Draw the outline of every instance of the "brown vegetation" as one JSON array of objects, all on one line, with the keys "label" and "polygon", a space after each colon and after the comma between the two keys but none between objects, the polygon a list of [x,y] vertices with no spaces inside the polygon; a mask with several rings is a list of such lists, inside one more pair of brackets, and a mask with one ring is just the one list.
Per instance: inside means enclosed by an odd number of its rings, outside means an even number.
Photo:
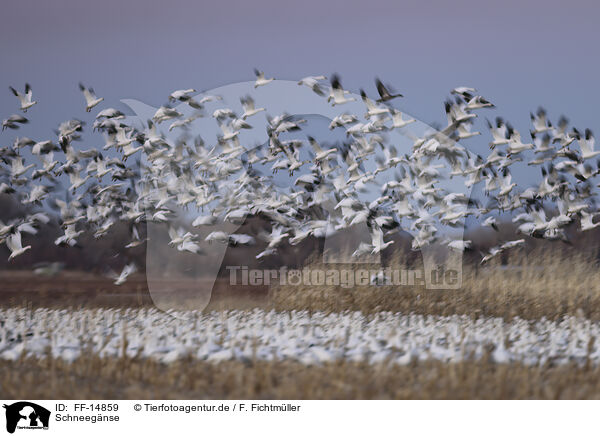
[{"label": "brown vegetation", "polygon": [[[180,280],[166,281],[161,287],[171,290],[177,308],[189,309],[224,310],[258,307],[266,309],[338,312],[347,310],[371,313],[382,311],[441,315],[466,314],[474,316],[497,316],[508,320],[516,316],[527,319],[537,319],[544,317],[555,320],[567,315],[583,316],[593,320],[600,320],[600,270],[590,256],[570,248],[548,252],[538,248],[530,252],[515,250],[507,259],[507,265],[502,266],[500,258],[483,267],[467,262],[463,269],[463,286],[457,290],[430,290],[420,286],[371,286],[348,288],[337,286],[229,286],[229,278],[217,279],[215,286],[192,280]],[[0,306],[63,307],[132,307],[149,306],[153,303],[144,274],[137,274],[121,286],[116,286],[107,278],[91,274],[65,271],[55,277],[35,276],[27,271],[5,271],[0,274]],[[422,268],[418,260],[407,260],[398,255],[389,262],[390,268]],[[342,265],[328,264],[326,268],[368,268],[369,265]],[[316,261],[307,261],[307,267],[316,269],[326,267]]]},{"label": "brown vegetation", "polygon": [[29,359],[3,363],[0,367],[0,397],[7,399],[26,398],[50,399],[307,399],[600,399],[600,367],[559,366],[531,367],[519,364],[508,365],[489,363],[487,359],[450,364],[433,361],[423,362],[402,366],[384,364],[372,365],[342,361],[316,366],[308,366],[295,362],[246,362],[232,361],[215,364],[189,359],[165,365],[148,360],[105,358],[89,355],[70,364],[56,359],[39,360]]}]

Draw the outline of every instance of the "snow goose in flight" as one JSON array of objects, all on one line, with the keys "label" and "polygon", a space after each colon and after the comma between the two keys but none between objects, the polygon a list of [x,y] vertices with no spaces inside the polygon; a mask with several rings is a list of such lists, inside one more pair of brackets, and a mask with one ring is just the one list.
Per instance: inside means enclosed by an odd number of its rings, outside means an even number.
[{"label": "snow goose in flight", "polygon": [[266,249],[255,256],[256,259],[260,259],[268,256],[272,256],[277,254],[278,252],[276,248],[268,248]]},{"label": "snow goose in flight", "polygon": [[274,249],[282,243],[284,239],[290,236],[289,231],[285,231],[286,229],[279,225],[277,225],[272,228],[271,234],[266,234],[266,232],[261,235],[264,240],[268,242],[267,249]]},{"label": "snow goose in flight", "polygon": [[342,126],[349,124],[354,123],[359,120],[358,119],[355,115],[351,114],[344,113],[342,114],[337,116],[333,119],[329,125],[329,129],[332,130],[336,128],[337,127],[344,127]]},{"label": "snow goose in flight", "polygon": [[403,97],[403,95],[398,93],[399,94],[394,94],[387,89],[386,87],[379,78],[374,79],[376,83],[376,87],[380,97],[377,101],[377,103],[383,103],[394,99],[398,97]]},{"label": "snow goose in flight", "polygon": [[519,240],[508,241],[502,244],[501,247],[504,250],[508,249],[513,248],[524,245],[525,241],[524,239],[517,239]]},{"label": "snow goose in flight", "polygon": [[327,79],[326,76],[321,75],[319,76],[309,76],[302,79],[298,81],[298,85],[304,85],[308,87],[314,91],[317,95],[321,96],[325,96],[325,92],[319,82]]},{"label": "snow goose in flight", "polygon": [[512,128],[513,127],[508,127],[509,140],[508,144],[508,150],[507,156],[509,157],[512,155],[520,153],[520,152],[534,148],[534,145],[531,143],[523,143],[521,139],[521,134],[517,130]]},{"label": "snow goose in flight", "polygon": [[227,243],[229,239],[229,235],[226,233],[222,231],[213,231],[205,237],[205,241],[209,242],[210,243],[214,242]]},{"label": "snow goose in flight", "polygon": [[92,176],[88,174],[83,178],[81,175],[82,168],[78,164],[73,166],[64,168],[64,172],[68,174],[69,176],[71,186],[71,190],[74,192],[80,187],[84,185]]},{"label": "snow goose in flight", "polygon": [[199,103],[203,105],[204,104],[210,102],[217,101],[221,101],[222,99],[223,98],[219,95],[206,95],[199,100]]},{"label": "snow goose in flight", "polygon": [[35,164],[32,164],[25,166],[23,162],[23,158],[19,156],[16,157],[11,160],[11,168],[10,170],[12,179],[17,179],[26,173],[31,168],[35,167]]},{"label": "snow goose in flight", "polygon": [[318,143],[312,136],[308,136],[308,140],[313,149],[315,153],[315,162],[319,162],[326,159],[331,155],[337,152],[337,148],[334,147],[326,150],[323,150]]},{"label": "snow goose in flight", "polygon": [[169,95],[169,101],[172,102],[178,101],[186,103],[191,107],[197,109],[201,109],[203,108],[202,104],[193,99],[193,98],[190,94],[194,93],[197,91],[191,88],[189,89],[176,90]]},{"label": "snow goose in flight", "polygon": [[254,245],[256,241],[255,240],[252,236],[244,234],[230,234],[228,240],[228,245],[234,247],[240,245],[248,246],[250,245]]},{"label": "snow goose in flight", "polygon": [[26,82],[25,89],[25,93],[23,94],[19,92],[12,87],[9,87],[12,93],[19,99],[20,103],[20,109],[24,112],[28,112],[26,111],[38,102],[32,100],[32,90],[29,84]]},{"label": "snow goose in flight", "polygon": [[371,237],[371,243],[361,242],[356,250],[352,253],[352,257],[359,257],[368,254],[378,254],[390,245],[394,243],[393,240],[383,243],[383,233],[382,229],[376,226],[373,226],[370,233]]},{"label": "snow goose in flight", "polygon": [[153,121],[158,124],[162,123],[164,121],[175,118],[178,118],[182,116],[182,114],[176,110],[167,106],[161,106],[155,113],[152,118]]},{"label": "snow goose in flight", "polygon": [[131,156],[139,151],[143,150],[143,146],[139,145],[141,146],[136,147],[132,145],[132,142],[128,143],[122,147],[123,162],[124,162]]},{"label": "snow goose in flight", "polygon": [[332,106],[339,105],[357,100],[354,97],[346,98],[345,94],[350,93],[343,89],[340,80],[339,76],[337,74],[333,74],[331,78],[331,94],[328,100],[332,102]]},{"label": "snow goose in flight", "polygon": [[47,276],[52,277],[57,275],[65,268],[65,264],[61,262],[41,262],[34,265],[33,273],[36,275]]},{"label": "snow goose in flight", "polygon": [[202,114],[198,112],[182,120],[178,120],[171,123],[168,129],[169,131],[170,132],[176,128],[182,127],[186,127],[187,126],[197,119],[202,117]]},{"label": "snow goose in flight", "polygon": [[560,143],[561,147],[566,147],[572,143],[575,139],[575,136],[568,132],[567,131],[569,121],[564,115],[559,118],[557,126],[553,128],[552,133],[552,143]]},{"label": "snow goose in flight", "polygon": [[235,138],[239,135],[240,132],[232,129],[231,125],[223,123],[219,123],[219,126],[223,134],[220,138],[219,142],[223,141],[225,142],[231,140]]},{"label": "snow goose in flight", "polygon": [[58,246],[68,246],[73,247],[77,245],[77,241],[76,238],[84,232],[82,230],[76,231],[76,224],[70,224],[65,226],[64,234],[56,239],[54,243]]},{"label": "snow goose in flight", "polygon": [[31,249],[31,245],[23,247],[22,242],[21,232],[16,229],[6,238],[6,244],[9,249],[11,253],[8,259],[9,261]]},{"label": "snow goose in flight", "polygon": [[495,257],[500,254],[504,251],[501,247],[493,247],[489,250],[488,254],[485,254],[482,259],[481,262],[482,265],[488,262]]},{"label": "snow goose in flight", "polygon": [[498,224],[496,218],[492,216],[489,216],[482,224],[482,226],[486,227],[490,227],[494,229],[495,231],[499,231]]},{"label": "snow goose in flight", "polygon": [[240,98],[240,101],[243,107],[244,111],[244,112],[241,118],[244,120],[249,117],[254,115],[262,111],[265,111],[265,108],[255,108],[255,104],[253,99],[249,96],[244,97]]},{"label": "snow goose in flight", "polygon": [[583,137],[577,129],[573,129],[575,136],[577,140],[582,153],[581,158],[585,160],[596,156],[600,154],[600,151],[594,151],[595,143],[595,139],[590,129],[589,128],[585,130],[585,136]]},{"label": "snow goose in flight", "polygon": [[258,88],[257,87],[266,85],[274,80],[274,78],[272,78],[266,79],[265,76],[264,72],[258,70],[255,67],[254,72],[256,76],[256,80],[254,84],[254,88]]},{"label": "snow goose in flight", "polygon": [[112,108],[108,108],[103,110],[96,115],[96,120],[104,118],[109,119],[121,119],[125,118],[125,117],[124,113],[116,109]]},{"label": "snow goose in flight", "polygon": [[308,122],[304,119],[293,120],[289,120],[281,121],[277,125],[274,131],[277,134],[294,131],[301,130],[300,124]]},{"label": "snow goose in flight", "polygon": [[530,132],[533,141],[534,147],[534,153],[543,153],[545,154],[549,152],[554,151],[554,147],[550,145],[551,139],[550,135],[546,132],[541,138],[533,131]]},{"label": "snow goose in flight", "polygon": [[199,245],[194,241],[195,237],[192,233],[186,231],[182,228],[176,229],[170,226],[168,232],[171,239],[169,243],[170,246],[175,246],[178,251],[187,251],[196,254],[201,254],[202,251]]},{"label": "snow goose in flight", "polygon": [[371,236],[372,240],[371,244],[373,248],[370,254],[375,254],[379,253],[389,246],[394,243],[394,239],[387,242],[383,242],[383,230],[376,226],[371,226]]},{"label": "snow goose in flight", "polygon": [[469,99],[467,98],[478,91],[474,88],[463,86],[460,87],[457,87],[452,90],[451,94],[459,95],[463,97],[465,100]]},{"label": "snow goose in flight", "polygon": [[487,108],[491,108],[495,106],[493,104],[483,97],[478,95],[477,96],[473,96],[469,94],[465,94],[465,99],[466,103],[465,110],[469,111],[478,109]]},{"label": "snow goose in flight", "polygon": [[546,113],[544,109],[540,107],[535,115],[532,113],[530,113],[530,118],[534,127],[533,131],[537,134],[538,133],[542,133],[551,130],[552,126],[548,122],[546,117]]},{"label": "snow goose in flight", "polygon": [[517,184],[512,182],[512,177],[510,171],[506,167],[503,172],[503,176],[500,180],[500,190],[497,196],[500,197],[504,197],[508,195]]},{"label": "snow goose in flight", "polygon": [[593,224],[593,220],[595,216],[595,214],[587,212],[583,210],[579,212],[581,217],[580,221],[581,231],[587,231],[599,226],[600,226],[600,222],[594,223]]},{"label": "snow goose in flight", "polygon": [[149,238],[141,238],[139,232],[138,227],[134,224],[131,228],[131,241],[124,247],[127,248],[134,248],[141,245],[146,242]]},{"label": "snow goose in flight", "polygon": [[217,217],[211,214],[207,215],[200,215],[196,217],[192,223],[192,227],[209,226],[214,225],[217,221]]},{"label": "snow goose in flight", "polygon": [[16,192],[14,188],[4,182],[0,183],[0,194],[11,194],[15,192]]},{"label": "snow goose in flight", "polygon": [[481,135],[481,132],[475,131],[476,132],[471,131],[472,124],[466,122],[458,125],[457,129],[458,137],[459,140],[470,138],[476,136]]},{"label": "snow goose in flight", "polygon": [[448,240],[447,239],[446,244],[452,251],[459,252],[463,252],[471,247],[472,241],[468,240]]},{"label": "snow goose in flight", "polygon": [[389,113],[389,108],[377,106],[371,99],[369,99],[364,90],[360,89],[360,94],[363,101],[367,108],[367,113],[365,114],[365,118],[368,119],[372,117],[383,115]]},{"label": "snow goose in flight", "polygon": [[32,146],[32,154],[36,155],[40,155],[50,153],[54,151],[58,151],[62,150],[55,144],[50,140],[43,141],[37,142]]},{"label": "snow goose in flight", "polygon": [[458,123],[477,117],[476,114],[467,113],[463,104],[458,102],[446,101],[445,104],[445,109],[449,126],[453,126]]},{"label": "snow goose in flight", "polygon": [[392,118],[392,129],[400,129],[411,123],[416,122],[416,119],[412,118],[407,119],[403,119],[403,114],[401,111],[394,109],[391,110]]},{"label": "snow goose in flight", "polygon": [[489,145],[491,149],[494,149],[496,146],[508,144],[508,139],[507,132],[508,134],[508,129],[502,118],[497,117],[495,121],[495,127],[491,124],[489,120],[486,120],[489,129],[492,136],[492,141]]},{"label": "snow goose in flight", "polygon": [[49,192],[47,187],[43,185],[36,185],[31,188],[29,193],[26,198],[22,200],[23,204],[39,204],[42,200],[46,198]]},{"label": "snow goose in flight", "polygon": [[134,263],[130,263],[125,266],[119,275],[113,272],[110,273],[110,277],[114,280],[114,284],[118,286],[123,285],[121,284],[125,283],[129,276],[137,271],[137,267]]},{"label": "snow goose in flight", "polygon": [[19,128],[19,124],[24,124],[28,123],[28,119],[22,116],[17,114],[14,114],[5,119],[2,122],[2,131],[3,131],[8,128],[9,129],[17,129]]},{"label": "snow goose in flight", "polygon": [[220,108],[222,109],[217,109],[213,112],[212,117],[216,119],[217,121],[221,122],[227,119],[228,118],[237,118],[236,114],[230,109],[228,108]]},{"label": "snow goose in flight", "polygon": [[356,250],[352,253],[352,257],[360,257],[367,254],[371,254],[373,247],[372,245],[364,242],[361,242]]},{"label": "snow goose in flight", "polygon": [[252,245],[255,243],[255,239],[251,236],[243,234],[228,234],[222,231],[214,231],[209,234],[204,240],[212,244],[213,241],[222,243],[230,246],[245,245]]},{"label": "snow goose in flight", "polygon": [[86,112],[90,112],[93,108],[103,101],[105,99],[102,97],[98,98],[92,88],[87,88],[81,83],[79,83],[79,87],[84,96],[86,103]]}]

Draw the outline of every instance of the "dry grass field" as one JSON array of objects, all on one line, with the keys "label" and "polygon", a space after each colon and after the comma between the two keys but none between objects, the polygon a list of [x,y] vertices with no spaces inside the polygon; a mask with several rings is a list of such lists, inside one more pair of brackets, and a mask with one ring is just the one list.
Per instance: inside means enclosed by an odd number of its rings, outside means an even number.
[{"label": "dry grass field", "polygon": [[125,359],[102,359],[92,356],[86,356],[70,364],[58,359],[36,360],[28,359],[5,363],[0,368],[0,394],[1,398],[74,399],[414,399],[600,399],[600,367],[578,367],[573,365],[533,367],[516,364],[509,365],[490,363],[486,358],[476,361],[447,364],[433,361],[416,363],[404,366],[382,364],[374,365],[341,361],[322,365],[307,366],[294,362],[246,362],[232,361],[215,364],[193,360],[182,360],[166,365],[149,360]]},{"label": "dry grass field", "polygon": [[[296,309],[338,312],[348,310],[370,313],[385,311],[438,315],[466,314],[475,317],[500,317],[507,320],[517,317],[525,319],[539,319],[543,317],[554,320],[560,319],[566,315],[581,316],[593,320],[600,320],[600,269],[595,261],[585,254],[572,250],[561,252],[557,250],[550,252],[539,249],[529,253],[515,253],[510,258],[509,266],[502,266],[496,259],[485,266],[466,263],[463,268],[463,286],[456,290],[429,290],[422,286],[374,286],[345,289],[341,287],[303,287],[299,286],[275,287],[270,288],[268,305],[277,310],[289,310]],[[394,258],[390,264],[390,268],[407,268],[400,258]],[[411,268],[419,269],[421,265],[417,264]],[[312,268],[320,268],[315,264]]]},{"label": "dry grass field", "polygon": [[[206,311],[257,308],[276,311],[301,310],[332,312],[359,311],[367,314],[382,311],[438,315],[466,314],[475,317],[500,317],[508,321],[517,316],[524,319],[559,319],[566,315],[581,316],[593,320],[600,320],[600,267],[588,254],[570,250],[548,252],[541,248],[528,253],[516,252],[509,258],[509,266],[502,266],[496,259],[484,267],[470,262],[464,264],[462,288],[455,290],[429,290],[422,286],[368,286],[349,288],[338,286],[256,286],[230,285],[228,276],[217,279],[206,307]],[[107,278],[89,273],[66,271],[54,277],[36,276],[29,271],[2,271],[0,275],[0,307],[139,307],[152,306],[153,302],[144,274],[138,273],[121,286],[116,286]],[[175,289],[174,293],[190,304],[189,309],[194,309],[194,295],[199,283],[190,279],[165,282],[165,288]],[[398,255],[389,264],[390,268],[407,269],[407,262]],[[342,265],[328,264],[326,268],[370,268],[363,265]],[[324,269],[321,263],[308,261],[305,268]],[[416,269],[422,268],[421,264],[413,262],[409,268]]]},{"label": "dry grass field", "polygon": [[[170,364],[135,358],[103,358],[86,355],[71,363],[52,358],[41,359],[25,358],[0,364],[0,396],[4,398],[45,398],[84,399],[116,398],[147,399],[153,398],[362,399],[446,399],[450,398],[513,399],[571,399],[600,398],[600,368],[592,365],[530,366],[518,363],[496,364],[485,358],[454,363],[434,361],[414,362],[408,365],[358,363],[346,361],[309,365],[291,361],[227,361],[216,364],[192,359],[182,359]],[[484,267],[467,262],[463,270],[463,287],[458,290],[428,290],[422,287],[371,286],[354,288],[285,286],[259,287],[229,286],[227,277],[218,279],[206,311],[257,308],[280,311],[301,310],[328,312],[358,311],[368,314],[383,311],[437,315],[467,314],[473,318],[488,317],[559,320],[568,314],[600,322],[600,274],[594,258],[567,248],[550,252],[541,249],[530,252],[518,251],[511,253],[507,267],[494,260]],[[0,306],[37,308],[152,307],[152,300],[143,274],[138,274],[121,287],[114,286],[109,280],[87,273],[66,271],[55,277],[38,277],[26,271],[5,271],[0,276]],[[390,267],[405,268],[404,260],[399,256],[391,261]],[[315,268],[323,267],[309,261],[306,267]],[[183,290],[188,284],[181,282],[179,286]]]}]

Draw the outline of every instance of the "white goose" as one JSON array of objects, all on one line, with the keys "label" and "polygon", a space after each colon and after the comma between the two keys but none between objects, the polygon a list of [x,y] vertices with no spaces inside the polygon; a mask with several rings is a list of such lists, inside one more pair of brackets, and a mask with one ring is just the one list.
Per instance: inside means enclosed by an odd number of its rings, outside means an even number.
[{"label": "white goose", "polygon": [[372,117],[380,116],[389,113],[389,108],[383,106],[379,106],[374,103],[371,99],[369,99],[364,90],[360,89],[360,93],[363,101],[367,108],[367,113],[365,114],[365,118],[368,119]]},{"label": "white goose", "polygon": [[276,79],[272,78],[266,79],[265,76],[264,72],[257,70],[259,69],[254,69],[255,74],[256,76],[256,80],[254,85],[254,89],[260,86],[264,86]]},{"label": "white goose", "polygon": [[494,149],[496,146],[508,144],[509,140],[507,135],[508,129],[506,125],[502,119],[499,116],[496,120],[496,124],[495,128],[487,119],[487,124],[493,139],[489,144],[491,149]]},{"label": "white goose", "polygon": [[530,113],[530,117],[535,130],[532,130],[536,133],[542,133],[551,130],[552,126],[548,122],[546,118],[546,113],[543,108],[539,108],[536,114]]},{"label": "white goose", "polygon": [[600,154],[600,151],[594,151],[595,143],[595,139],[590,129],[585,129],[585,135],[583,138],[577,129],[574,129],[575,135],[582,153],[581,156],[583,160],[588,159],[596,156]]},{"label": "white goose", "polygon": [[315,161],[318,162],[322,161],[326,159],[331,155],[337,152],[337,148],[334,147],[326,150],[323,150],[318,143],[312,136],[308,136],[309,142],[313,149],[315,153]]},{"label": "white goose", "polygon": [[38,102],[32,100],[32,90],[29,84],[27,82],[25,85],[25,95],[17,91],[12,87],[8,87],[14,95],[19,99],[20,103],[20,109],[24,112],[28,112],[26,111]]},{"label": "white goose", "polygon": [[95,94],[94,90],[91,88],[87,88],[81,83],[79,83],[79,87],[84,96],[86,103],[86,112],[90,112],[93,108],[103,101],[105,99],[102,97],[98,98]]},{"label": "white goose", "polygon": [[129,276],[136,272],[137,268],[135,264],[134,263],[130,263],[125,266],[119,275],[112,273],[110,275],[114,280],[114,284],[118,286],[123,285],[121,284],[125,283]]},{"label": "white goose", "polygon": [[253,99],[249,96],[244,97],[240,98],[240,101],[243,107],[244,111],[243,115],[242,116],[242,120],[245,120],[247,118],[263,111],[265,111],[265,108],[255,108],[255,104]]},{"label": "white goose", "polygon": [[600,226],[600,222],[594,223],[593,222],[594,216],[595,218],[595,214],[586,212],[586,211],[581,210],[580,213],[581,217],[580,221],[581,231],[587,231],[597,227]]},{"label": "white goose", "polygon": [[412,123],[416,122],[416,119],[413,118],[403,119],[403,114],[401,111],[394,109],[391,110],[392,118],[392,128],[395,129],[400,129]]},{"label": "white goose", "polygon": [[6,239],[6,244],[9,249],[11,253],[8,259],[9,261],[31,249],[31,245],[23,247],[22,244],[21,232],[18,230],[14,230]]},{"label": "white goose", "polygon": [[152,118],[153,121],[158,124],[162,123],[164,121],[172,119],[181,117],[183,115],[175,109],[165,106],[161,106],[155,113]]},{"label": "white goose", "polygon": [[328,79],[323,74],[319,76],[309,76],[302,79],[297,84],[301,86],[304,85],[308,87],[313,90],[316,94],[321,96],[325,96],[325,92],[319,82]]},{"label": "white goose", "polygon": [[331,101],[332,106],[339,105],[351,102],[356,100],[354,97],[346,98],[346,96],[349,92],[344,90],[341,85],[340,79],[338,75],[334,74],[331,78],[331,92],[328,101]]},{"label": "white goose", "polygon": [[20,128],[19,124],[25,124],[29,122],[28,119],[22,116],[17,114],[14,114],[5,119],[2,122],[2,131],[3,131],[8,128],[8,129],[12,129],[14,130]]}]

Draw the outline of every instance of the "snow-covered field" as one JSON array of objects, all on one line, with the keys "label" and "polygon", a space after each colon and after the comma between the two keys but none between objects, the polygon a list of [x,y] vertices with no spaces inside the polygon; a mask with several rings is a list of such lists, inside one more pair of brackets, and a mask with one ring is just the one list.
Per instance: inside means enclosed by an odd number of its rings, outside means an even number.
[{"label": "snow-covered field", "polygon": [[0,309],[0,358],[14,360],[22,355],[44,357],[50,352],[55,357],[72,360],[84,353],[95,353],[103,357],[120,356],[125,351],[127,355],[154,359],[167,363],[185,357],[217,362],[225,360],[293,360],[308,364],[316,364],[341,359],[374,363],[383,362],[406,364],[413,360],[435,359],[447,362],[481,358],[487,351],[495,362],[521,362],[531,366],[549,362],[557,364],[590,362],[600,364],[600,323],[571,317],[560,322],[515,320],[506,322],[499,318],[472,320],[466,316],[444,317],[396,314],[384,312],[368,317],[356,312],[338,314],[332,313],[241,311],[203,313],[199,312],[175,312],[171,314],[152,309],[48,310]]}]

